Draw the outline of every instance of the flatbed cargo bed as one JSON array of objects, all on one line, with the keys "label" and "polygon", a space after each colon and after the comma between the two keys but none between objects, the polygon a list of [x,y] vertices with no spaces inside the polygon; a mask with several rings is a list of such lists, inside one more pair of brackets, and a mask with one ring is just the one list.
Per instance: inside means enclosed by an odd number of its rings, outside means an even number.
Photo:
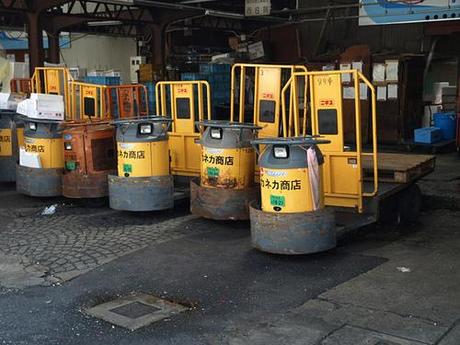
[{"label": "flatbed cargo bed", "polygon": [[[379,153],[378,158],[379,185],[377,195],[373,197],[364,199],[364,212],[360,214],[354,210],[346,209],[337,209],[336,214],[338,237],[342,237],[362,227],[376,223],[379,219],[382,202],[391,197],[413,192],[412,186],[420,179],[434,171],[435,165],[436,157],[431,155],[406,154],[396,153]],[[373,168],[371,157],[366,156],[363,160],[364,178],[364,191],[371,191],[374,183],[369,178]]]}]

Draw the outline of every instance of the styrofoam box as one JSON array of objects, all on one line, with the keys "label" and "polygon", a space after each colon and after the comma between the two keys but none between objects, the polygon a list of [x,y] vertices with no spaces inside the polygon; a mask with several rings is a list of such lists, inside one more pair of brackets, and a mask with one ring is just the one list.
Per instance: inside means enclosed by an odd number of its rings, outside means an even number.
[{"label": "styrofoam box", "polygon": [[78,67],[70,67],[69,69],[70,73],[74,79],[78,80],[86,76],[87,74],[87,70],[86,68]]},{"label": "styrofoam box", "polygon": [[91,77],[100,76],[104,76],[104,71],[100,70],[92,70],[87,73],[87,76],[93,76]]},{"label": "styrofoam box", "polygon": [[446,86],[442,87],[442,96],[457,96],[457,87],[455,86]]},{"label": "styrofoam box", "polygon": [[119,77],[121,77],[121,72],[118,70],[109,70],[104,72],[104,76]]},{"label": "styrofoam box", "polygon": [[64,101],[63,96],[59,95],[37,94],[32,93],[29,99],[23,101],[18,104],[17,112],[20,114],[25,115],[31,118],[52,120],[56,120],[60,121],[64,120]]},{"label": "styrofoam box", "polygon": [[0,109],[3,110],[11,110],[16,111],[18,104],[26,98],[26,96],[22,94],[10,93],[0,93]]},{"label": "styrofoam box", "polygon": [[10,93],[0,93],[0,109],[8,109],[8,102],[10,95]]},{"label": "styrofoam box", "polygon": [[449,82],[435,82],[437,83],[433,83],[433,87],[432,102],[435,104],[441,104],[442,102],[443,88],[449,87]]},{"label": "styrofoam box", "polygon": [[373,82],[384,82],[385,80],[385,74],[386,68],[385,64],[381,63],[374,63],[373,66]]}]

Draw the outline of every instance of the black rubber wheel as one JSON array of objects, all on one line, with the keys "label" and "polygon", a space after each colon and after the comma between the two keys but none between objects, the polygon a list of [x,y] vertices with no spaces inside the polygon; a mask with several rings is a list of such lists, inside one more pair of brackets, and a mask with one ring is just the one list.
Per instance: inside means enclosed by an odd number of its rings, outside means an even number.
[{"label": "black rubber wheel", "polygon": [[379,220],[378,218],[379,223],[385,225],[394,226],[399,224],[399,199],[396,194],[381,201],[379,207]]},{"label": "black rubber wheel", "polygon": [[412,184],[412,185],[400,193],[398,202],[399,208],[398,207],[399,215],[399,224],[405,226],[409,225],[413,225],[417,223],[419,218],[422,205],[422,194],[420,189],[417,184]]}]

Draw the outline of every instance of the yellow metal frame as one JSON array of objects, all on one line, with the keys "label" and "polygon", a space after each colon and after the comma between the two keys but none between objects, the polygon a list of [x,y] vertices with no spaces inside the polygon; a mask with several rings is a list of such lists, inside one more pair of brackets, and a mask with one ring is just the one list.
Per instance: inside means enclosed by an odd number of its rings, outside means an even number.
[{"label": "yellow metal frame", "polygon": [[[104,120],[108,120],[112,118],[109,108],[106,103],[106,94],[108,87],[104,85],[93,84],[81,82],[72,81],[69,86],[70,94],[70,102],[71,106],[68,120],[81,121],[87,122]],[[84,105],[85,98],[89,98],[94,100],[95,107],[94,108],[95,112],[94,116],[89,116],[84,113],[85,106]]]},{"label": "yellow metal frame", "polygon": [[[359,213],[363,211],[363,197],[374,197],[378,191],[378,172],[376,98],[376,92],[374,87],[361,72],[354,70],[342,70],[340,71],[322,71],[294,73],[282,90],[282,112],[283,130],[284,136],[292,133],[296,136],[301,135],[306,135],[307,127],[305,116],[301,128],[298,101],[291,102],[297,99],[296,95],[291,95],[289,109],[289,118],[294,120],[287,123],[287,107],[285,99],[287,90],[297,90],[297,83],[300,78],[304,78],[304,89],[309,88],[310,96],[312,135],[319,135],[326,139],[333,138],[332,143],[320,146],[325,158],[324,181],[325,187],[325,204],[331,206],[358,208]],[[354,92],[356,135],[356,151],[346,151],[343,146],[343,123],[344,119],[342,109],[342,88],[341,77],[345,74],[352,75],[354,83]],[[365,153],[362,150],[361,109],[360,86],[361,82],[366,84],[371,93],[372,121],[372,153]],[[342,174],[346,174],[344,161],[349,158],[356,159],[357,181],[349,181],[350,176],[345,176],[343,187],[357,185],[357,193],[347,192],[338,193],[333,191],[338,186],[333,186],[333,177]],[[319,131],[318,109],[337,109],[337,134],[331,135],[322,135]],[[373,160],[373,192],[363,192],[363,179],[362,160],[363,156],[371,156]],[[318,88],[327,90],[327,85],[341,89],[328,92],[329,98],[322,100],[317,99]],[[335,159],[342,162],[332,166]],[[321,78],[319,82],[315,83],[316,78]],[[339,148],[337,143],[342,143]],[[335,105],[334,102],[341,102]]]},{"label": "yellow metal frame", "polygon": [[[245,103],[246,93],[245,89],[246,85],[246,78],[248,75],[248,70],[252,70],[254,78],[254,124],[263,128],[258,132],[260,137],[268,137],[279,136],[279,128],[281,117],[281,103],[283,100],[281,87],[282,79],[281,81],[283,71],[290,71],[292,77],[296,73],[307,73],[307,67],[300,65],[282,65],[260,64],[250,64],[241,63],[232,65],[231,80],[230,109],[230,120],[235,121],[236,116],[235,112],[236,84],[237,75],[239,75],[239,92],[238,96],[239,102],[238,122],[244,122],[244,116],[246,105]],[[275,119],[274,123],[269,123],[261,121],[259,115],[260,111],[260,100],[275,100]],[[261,75],[266,71],[272,75],[267,78],[271,81],[265,83],[261,82]],[[304,112],[303,117],[306,118],[307,110],[307,95],[305,89],[304,98]],[[291,91],[291,101],[297,94],[297,90]],[[273,75],[273,70],[278,70],[280,75]],[[283,136],[288,136],[288,132],[282,132]],[[263,90],[268,87],[269,93]]]},{"label": "yellow metal frame", "polygon": [[74,81],[68,69],[63,67],[36,67],[33,75],[31,79],[31,84],[32,92],[35,93],[51,94],[60,95],[64,97],[66,116],[71,112],[72,107],[69,83]]},{"label": "yellow metal frame", "polygon": [[[208,81],[165,81],[156,83],[156,111],[158,116],[170,116],[173,120],[169,136],[169,147],[171,155],[171,172],[173,175],[188,176],[200,176],[201,148],[195,141],[200,138],[201,132],[195,132],[195,121],[211,120],[211,90]],[[178,99],[188,99],[190,118],[180,118],[176,104]],[[195,112],[195,101],[197,101],[197,112]],[[204,96],[204,95],[206,95],[206,102]]]}]

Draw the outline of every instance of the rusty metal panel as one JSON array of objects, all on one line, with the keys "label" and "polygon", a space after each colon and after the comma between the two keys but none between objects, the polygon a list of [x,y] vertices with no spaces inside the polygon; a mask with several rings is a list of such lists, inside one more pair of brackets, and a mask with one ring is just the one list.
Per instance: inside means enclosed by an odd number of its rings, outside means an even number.
[{"label": "rusty metal panel", "polygon": [[190,189],[191,193],[190,204],[191,213],[205,218],[217,220],[245,220],[249,219],[249,203],[260,198],[260,190],[258,185],[239,190],[235,189],[224,189],[201,187],[198,179],[192,179],[190,182]]},{"label": "rusty metal panel", "polygon": [[[116,165],[115,142],[113,129],[110,131],[106,131],[98,137],[94,136],[91,138],[86,138],[86,146],[87,152],[91,152],[91,155],[87,156],[89,172],[94,173],[100,172],[105,170],[109,170],[111,171],[116,169]],[[90,144],[90,148],[88,147]]]},{"label": "rusty metal panel", "polygon": [[106,101],[109,112],[111,118],[128,118],[142,116],[146,116],[149,114],[148,101],[148,95],[146,86],[139,84],[128,84],[124,85],[108,86],[106,90]]},{"label": "rusty metal panel", "polygon": [[115,173],[116,169],[115,140],[114,137],[115,131],[113,127],[106,123],[75,123],[68,124],[63,134],[64,142],[65,169],[63,179],[63,195],[70,198],[95,198],[107,196],[108,192],[107,175]]},{"label": "rusty metal panel", "polygon": [[44,169],[32,168],[16,165],[16,189],[19,193],[36,197],[53,197],[62,195],[62,184],[61,180],[63,169]]},{"label": "rusty metal panel", "polygon": [[253,202],[250,206],[250,216],[252,245],[259,250],[275,254],[284,254],[293,255],[314,253],[328,250],[336,246],[336,230],[335,215],[333,209],[326,208],[315,211],[299,213],[268,213],[261,210],[258,204]]},{"label": "rusty metal panel", "polygon": [[31,79],[27,78],[15,78],[10,80],[10,92],[15,93],[23,93],[29,95],[30,95],[32,88],[32,86]]},{"label": "rusty metal panel", "polygon": [[169,209],[174,207],[174,186],[173,175],[163,176],[137,177],[121,177],[109,174],[108,179],[109,189],[110,207],[113,209],[127,211],[152,211]]},{"label": "rusty metal panel", "polygon": [[62,195],[68,198],[99,198],[108,196],[108,191],[107,178],[108,172],[96,174],[85,174],[71,173],[73,174],[64,173],[62,176]]}]

